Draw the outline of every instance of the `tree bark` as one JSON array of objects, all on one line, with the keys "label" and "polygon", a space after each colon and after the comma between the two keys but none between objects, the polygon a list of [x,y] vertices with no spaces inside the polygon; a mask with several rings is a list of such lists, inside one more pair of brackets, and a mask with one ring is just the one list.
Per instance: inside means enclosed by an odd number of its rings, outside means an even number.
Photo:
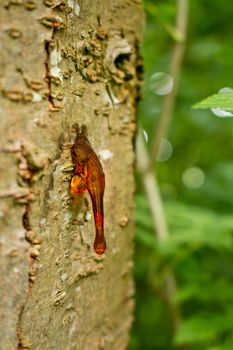
[{"label": "tree bark", "polygon": [[[136,127],[136,105],[141,67],[138,55],[138,45],[142,30],[143,14],[138,0],[69,0],[65,1],[49,0],[40,1],[2,0],[0,11],[1,24],[0,33],[1,49],[0,80],[1,97],[0,108],[1,127],[0,134],[0,231],[1,264],[0,301],[0,348],[5,350],[26,349],[68,349],[92,350],[99,349],[119,350],[126,348],[132,319],[133,300],[132,263],[134,224],[133,220],[134,162],[134,139]],[[71,161],[70,149],[75,137],[74,124],[86,126],[90,143],[100,158],[105,174],[106,185],[104,199],[107,252],[100,256],[95,254],[93,247],[95,229],[90,199],[87,194],[78,206],[70,193],[70,182],[72,175],[69,165]]]}]

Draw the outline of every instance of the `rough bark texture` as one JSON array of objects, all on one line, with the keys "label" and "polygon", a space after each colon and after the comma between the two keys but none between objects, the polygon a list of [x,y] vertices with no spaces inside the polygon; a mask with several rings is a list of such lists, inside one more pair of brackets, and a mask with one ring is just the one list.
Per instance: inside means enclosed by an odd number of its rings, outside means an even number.
[{"label": "rough bark texture", "polygon": [[[1,23],[0,34],[1,45],[0,80],[1,98],[0,107],[0,231],[1,264],[0,301],[0,349],[8,350],[23,349],[71,349],[90,350],[101,349],[118,350],[126,348],[132,318],[133,296],[132,270],[133,208],[133,167],[134,161],[133,142],[136,126],[135,107],[138,91],[138,75],[140,68],[138,57],[138,42],[142,29],[142,10],[138,0],[69,0],[65,1],[49,0],[40,1],[2,0],[0,12]],[[71,162],[70,147],[75,138],[73,127],[75,123],[86,125],[89,139],[93,148],[100,157],[106,175],[105,207],[105,228],[108,250],[104,256],[97,256],[92,249],[95,231],[90,200],[87,196],[78,211],[69,191],[71,173],[67,164]]]}]

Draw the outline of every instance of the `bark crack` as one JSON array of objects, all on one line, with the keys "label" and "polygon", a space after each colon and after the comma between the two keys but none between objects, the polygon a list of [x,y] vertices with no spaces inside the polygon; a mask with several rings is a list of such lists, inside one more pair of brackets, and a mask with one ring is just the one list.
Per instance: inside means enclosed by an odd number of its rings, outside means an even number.
[{"label": "bark crack", "polygon": [[31,347],[31,343],[29,339],[23,333],[21,326],[21,322],[23,313],[28,299],[34,282],[38,271],[38,260],[39,252],[41,241],[41,237],[33,231],[30,222],[29,217],[31,206],[29,202],[25,204],[25,211],[22,218],[22,223],[25,230],[25,239],[30,243],[29,252],[29,260],[28,283],[28,287],[26,291],[24,303],[21,306],[18,318],[16,334],[17,336],[17,350],[30,349]]},{"label": "bark crack", "polygon": [[48,87],[48,95],[49,109],[51,110],[55,110],[56,108],[53,100],[52,93],[52,79],[50,71],[50,49],[51,41],[53,40],[54,30],[53,31],[51,39],[52,40],[46,41],[45,42],[45,49],[46,55],[45,66],[46,76],[46,80]]},{"label": "bark crack", "polygon": [[16,329],[17,346],[17,350],[27,349],[31,349],[31,343],[29,339],[24,335],[22,330],[21,325],[22,316],[34,282],[37,274],[38,268],[38,259],[41,241],[41,237],[37,233],[33,231],[29,218],[31,209],[31,201],[35,199],[36,192],[31,188],[33,177],[40,170],[38,164],[36,170],[36,165],[32,166],[32,159],[30,165],[30,156],[25,149],[24,145],[20,144],[17,149],[17,153],[19,161],[18,168],[18,175],[22,186],[27,186],[26,188],[19,187],[23,192],[24,196],[17,196],[13,193],[13,198],[16,198],[18,203],[24,204],[25,210],[22,217],[22,224],[25,230],[25,239],[30,245],[27,252],[29,261],[28,264],[29,265],[28,272],[28,282],[27,287],[25,293],[25,298],[20,307]]},{"label": "bark crack", "polygon": [[[25,309],[26,303],[28,299],[30,291],[30,283],[28,283],[28,287],[26,291],[25,298],[24,302],[23,303],[20,308],[16,330],[17,344],[17,350],[21,350],[25,349],[25,339],[24,339],[21,326],[21,321],[24,309]],[[27,230],[31,229],[30,228],[29,218],[28,214],[29,210],[29,204],[28,202],[25,206],[25,211],[23,215],[22,220],[23,227]],[[31,347],[32,346],[27,346],[26,349]],[[30,345],[31,344],[26,344],[26,345]]]}]

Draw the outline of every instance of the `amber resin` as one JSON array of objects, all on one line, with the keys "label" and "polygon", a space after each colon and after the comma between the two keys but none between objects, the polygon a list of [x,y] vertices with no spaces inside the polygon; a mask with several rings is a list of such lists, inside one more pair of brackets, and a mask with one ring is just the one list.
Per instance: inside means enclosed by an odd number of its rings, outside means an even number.
[{"label": "amber resin", "polygon": [[98,157],[92,148],[84,132],[82,131],[78,131],[74,144],[71,149],[72,159],[75,166],[74,175],[71,180],[71,191],[73,195],[78,195],[82,193],[87,189],[91,198],[94,216],[96,232],[94,244],[94,249],[97,254],[103,254],[106,250],[106,243],[104,235],[104,217],[103,200],[105,185],[105,177],[102,166]]}]

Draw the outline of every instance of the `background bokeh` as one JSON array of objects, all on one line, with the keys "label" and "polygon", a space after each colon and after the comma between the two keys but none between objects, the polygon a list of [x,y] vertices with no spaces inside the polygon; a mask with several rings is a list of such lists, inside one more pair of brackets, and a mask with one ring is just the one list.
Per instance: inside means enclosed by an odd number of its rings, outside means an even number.
[{"label": "background bokeh", "polygon": [[[135,260],[136,302],[135,319],[128,350],[168,350],[172,349],[205,350],[233,350],[233,155],[233,119],[229,117],[218,117],[210,110],[192,109],[194,104],[226,87],[233,88],[233,3],[228,0],[190,0],[187,37],[186,45],[177,94],[168,132],[163,141],[153,170],[158,182],[168,227],[168,238],[164,241],[158,240],[155,230],[147,197],[144,191],[142,175],[137,171],[136,178],[136,224]],[[144,0],[146,19],[144,39],[141,51],[144,60],[145,78],[139,110],[140,125],[143,130],[148,151],[153,143],[165,94],[169,90],[171,83],[169,72],[176,35],[174,28],[178,2],[170,0]],[[175,291],[168,292],[167,278],[174,277]]]}]

